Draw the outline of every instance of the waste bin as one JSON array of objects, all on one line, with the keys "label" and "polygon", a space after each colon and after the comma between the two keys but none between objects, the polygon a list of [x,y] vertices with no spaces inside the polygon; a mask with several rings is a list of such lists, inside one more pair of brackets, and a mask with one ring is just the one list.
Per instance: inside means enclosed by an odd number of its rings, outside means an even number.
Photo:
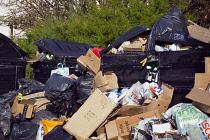
[{"label": "waste bin", "polygon": [[67,41],[56,39],[42,39],[35,42],[34,41],[34,45],[36,45],[41,52],[42,54],[47,55],[53,56],[53,58],[51,59],[45,58],[36,62],[35,62],[31,65],[32,69],[33,67],[34,79],[41,82],[45,84],[46,80],[47,81],[51,74],[51,70],[57,69],[58,63],[62,63],[65,66],[69,68],[69,74],[75,74],[76,76],[80,76],[81,74],[79,70],[78,69],[77,61],[76,60],[79,56],[84,55],[86,54],[89,48],[95,48],[95,46],[90,45],[86,43],[82,43]]},{"label": "waste bin", "polygon": [[18,84],[17,80],[21,78],[25,78],[25,72],[27,63],[26,60],[30,58],[27,54],[9,38],[2,34],[0,34],[0,57],[0,94],[2,94],[7,93],[11,91],[16,90],[19,88],[19,84]]},{"label": "waste bin", "polygon": [[65,58],[65,62],[64,59],[47,60],[43,61],[38,61],[32,64],[31,66],[33,69],[34,78],[35,80],[40,81],[40,82],[45,84],[46,80],[47,81],[51,74],[51,70],[53,70],[57,68],[58,63],[62,63],[63,64],[67,67],[69,68],[69,73],[71,74],[75,74],[76,76],[80,76],[80,73],[77,66],[77,62],[75,58]]}]

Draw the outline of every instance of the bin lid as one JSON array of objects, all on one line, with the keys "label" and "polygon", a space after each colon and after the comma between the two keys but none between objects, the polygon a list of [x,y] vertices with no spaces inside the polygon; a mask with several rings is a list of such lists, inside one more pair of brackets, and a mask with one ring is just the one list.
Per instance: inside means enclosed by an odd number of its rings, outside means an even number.
[{"label": "bin lid", "polygon": [[132,28],[122,35],[109,46],[104,49],[100,51],[100,54],[102,54],[106,53],[113,48],[119,48],[121,44],[125,41],[127,41],[134,37],[138,35],[149,35],[150,31],[150,28],[139,26],[134,26],[136,27]]},{"label": "bin lid", "polygon": [[0,58],[3,59],[14,59],[18,58],[19,60],[19,58],[24,59],[30,59],[29,55],[25,52],[16,44],[9,38],[6,36],[0,33]]},{"label": "bin lid", "polygon": [[87,52],[89,48],[95,48],[95,46],[89,45],[91,44],[67,41],[56,39],[41,39],[39,40],[34,42],[33,44],[37,46],[37,47],[50,54],[54,55],[54,56],[59,58],[70,57],[77,58],[82,55],[85,55]]}]

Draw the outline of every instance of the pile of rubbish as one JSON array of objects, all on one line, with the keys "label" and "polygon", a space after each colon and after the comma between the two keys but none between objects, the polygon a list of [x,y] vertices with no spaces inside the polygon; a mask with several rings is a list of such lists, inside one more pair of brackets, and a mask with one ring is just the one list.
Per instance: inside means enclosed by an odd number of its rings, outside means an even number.
[{"label": "pile of rubbish", "polygon": [[[106,48],[99,48],[83,43],[77,43],[53,39],[42,39],[34,43],[39,49],[39,53],[32,65],[35,73],[35,80],[29,81],[23,78],[18,79],[19,88],[8,93],[0,95],[0,139],[5,140],[120,140],[206,140],[210,139],[209,135],[210,121],[210,106],[209,102],[210,96],[210,45],[209,43],[210,31],[194,23],[188,26],[181,12],[175,7],[157,21],[152,28],[137,26],[129,30]],[[46,73],[42,73],[41,65]]]}]

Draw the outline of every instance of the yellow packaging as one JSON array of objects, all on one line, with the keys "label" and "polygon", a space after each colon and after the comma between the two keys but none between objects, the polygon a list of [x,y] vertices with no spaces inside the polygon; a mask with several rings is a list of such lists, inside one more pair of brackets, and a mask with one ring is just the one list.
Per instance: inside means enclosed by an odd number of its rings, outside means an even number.
[{"label": "yellow packaging", "polygon": [[52,120],[54,121],[50,120],[41,120],[42,123],[44,128],[44,135],[45,135],[52,130],[55,126],[60,125],[64,124],[63,123],[62,121],[58,120]]}]

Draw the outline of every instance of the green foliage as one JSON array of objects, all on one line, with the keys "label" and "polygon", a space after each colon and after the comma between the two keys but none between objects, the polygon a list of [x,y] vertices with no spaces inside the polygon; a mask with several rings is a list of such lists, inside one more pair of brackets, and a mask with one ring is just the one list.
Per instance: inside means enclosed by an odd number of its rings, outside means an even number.
[{"label": "green foliage", "polygon": [[[86,6],[88,12],[87,13],[81,10],[83,8],[77,7],[77,10],[71,13],[68,19],[61,19],[56,17],[47,19],[41,23],[34,26],[31,31],[26,33],[27,39],[17,41],[19,46],[31,56],[35,55],[36,50],[36,46],[33,45],[33,42],[43,38],[52,39],[54,38],[69,41],[84,43],[88,43],[97,47],[105,47],[111,43],[124,33],[130,29],[138,25],[146,27],[152,27],[154,23],[166,13],[172,9],[171,4],[166,0],[104,0],[100,6],[95,4],[94,0],[90,0]],[[183,11],[187,6],[188,2],[180,0],[175,0],[173,2],[178,2],[176,6]],[[30,70],[26,72],[30,75],[31,71]],[[186,16],[193,18],[192,16],[188,15]],[[32,76],[27,76],[30,78]]]}]

